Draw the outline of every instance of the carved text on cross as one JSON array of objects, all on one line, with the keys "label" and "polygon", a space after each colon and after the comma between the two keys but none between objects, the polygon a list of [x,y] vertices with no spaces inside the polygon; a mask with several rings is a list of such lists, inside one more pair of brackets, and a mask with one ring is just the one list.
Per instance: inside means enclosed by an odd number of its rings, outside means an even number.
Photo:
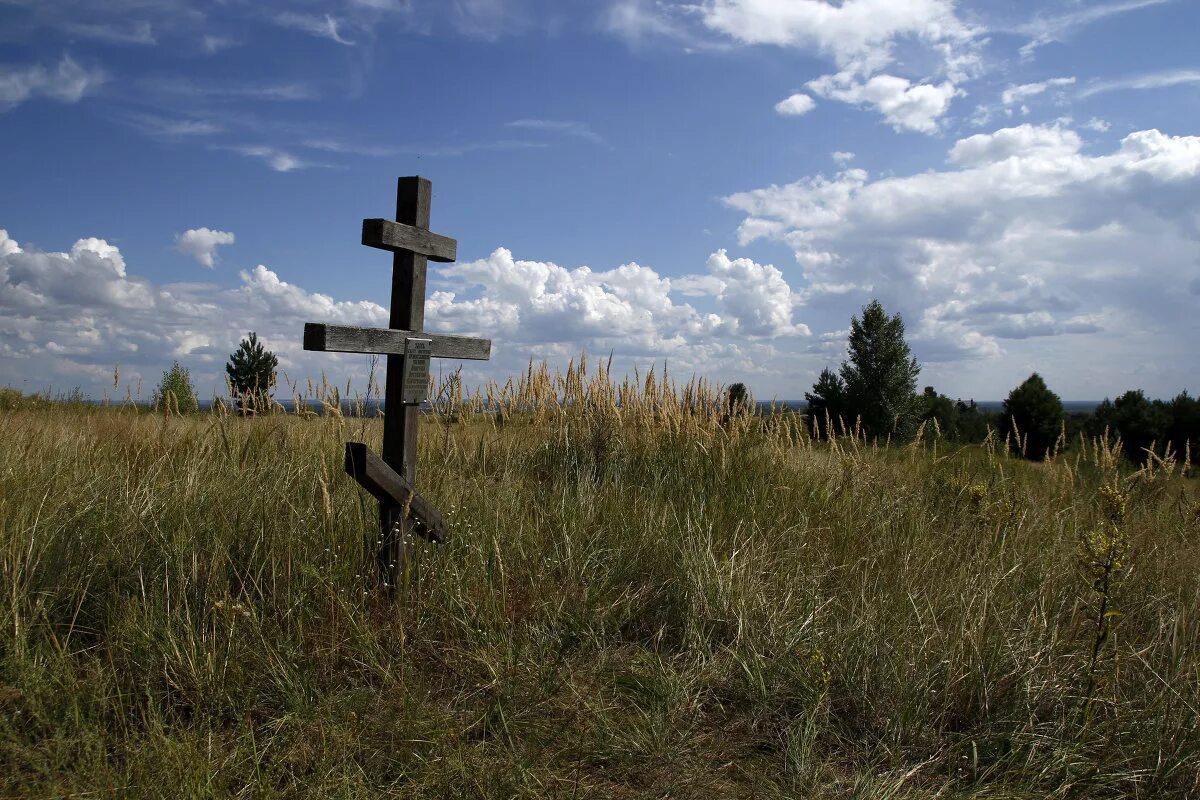
[{"label": "carved text on cross", "polygon": [[445,524],[440,513],[414,489],[419,409],[428,394],[429,362],[430,357],[482,360],[490,358],[491,340],[423,332],[427,261],[452,262],[456,259],[456,241],[429,231],[431,182],[418,176],[398,179],[396,221],[364,219],[361,244],[394,252],[389,328],[377,329],[310,323],[304,328],[304,350],[388,355],[385,386],[382,458],[376,456],[362,443],[346,443],[346,471],[379,500],[381,532],[384,544],[378,557],[384,581],[393,583],[402,558],[403,539],[410,528],[423,537],[439,542],[444,540]]}]

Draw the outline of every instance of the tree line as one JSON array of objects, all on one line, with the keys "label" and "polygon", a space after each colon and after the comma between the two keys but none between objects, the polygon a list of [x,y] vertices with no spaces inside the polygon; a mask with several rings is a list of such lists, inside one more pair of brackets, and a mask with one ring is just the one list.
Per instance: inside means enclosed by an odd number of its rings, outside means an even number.
[{"label": "tree line", "polygon": [[953,400],[929,386],[917,393],[920,366],[906,343],[901,315],[889,316],[877,299],[863,308],[861,316],[852,316],[848,344],[848,356],[837,371],[824,368],[810,392],[805,393],[808,418],[816,435],[858,433],[873,439],[910,440],[921,426],[935,426],[944,438],[965,444],[982,442],[991,430],[1008,439],[1013,449],[1031,459],[1041,460],[1050,452],[1068,447],[1079,435],[1120,437],[1126,455],[1133,463],[1143,463],[1151,450],[1161,456],[1168,448],[1180,458],[1187,452],[1200,453],[1200,399],[1191,397],[1185,389],[1170,401],[1147,398],[1141,389],[1128,390],[1114,401],[1106,399],[1092,412],[1066,413],[1060,398],[1036,372],[1010,391],[1000,412],[987,411],[972,401]]},{"label": "tree line", "polygon": [[[809,422],[816,436],[856,434],[876,439],[910,440],[922,426],[935,428],[943,438],[963,444],[982,443],[992,430],[1008,440],[1015,451],[1031,459],[1042,460],[1048,453],[1068,447],[1081,434],[1088,437],[1119,436],[1126,456],[1134,463],[1143,463],[1150,453],[1200,454],[1200,400],[1183,391],[1170,400],[1148,399],[1141,389],[1129,390],[1112,400],[1106,398],[1093,412],[1066,413],[1060,398],[1036,372],[1010,391],[1000,411],[988,411],[972,400],[952,399],[929,386],[917,393],[920,365],[906,342],[904,321],[899,314],[889,315],[876,299],[851,318],[847,358],[836,371],[826,367],[805,397]],[[239,410],[245,414],[268,406],[276,378],[277,357],[251,332],[230,357],[226,366],[227,384]],[[198,409],[198,399],[188,371],[176,361],[164,374],[153,400],[154,405],[185,412]],[[731,414],[749,407],[749,392],[743,383],[734,383],[728,393]]]}]

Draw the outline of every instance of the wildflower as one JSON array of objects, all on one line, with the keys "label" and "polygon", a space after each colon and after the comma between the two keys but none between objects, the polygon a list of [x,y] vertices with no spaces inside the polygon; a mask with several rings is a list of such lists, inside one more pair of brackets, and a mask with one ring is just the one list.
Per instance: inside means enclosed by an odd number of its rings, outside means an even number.
[{"label": "wildflower", "polygon": [[1115,482],[1103,485],[1098,492],[1101,508],[1112,523],[1118,523],[1124,520],[1128,511],[1129,495]]}]

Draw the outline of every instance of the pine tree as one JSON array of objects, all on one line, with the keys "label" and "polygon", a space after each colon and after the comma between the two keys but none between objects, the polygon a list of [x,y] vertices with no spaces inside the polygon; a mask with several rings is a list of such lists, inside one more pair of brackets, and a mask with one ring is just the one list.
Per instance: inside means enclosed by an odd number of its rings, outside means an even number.
[{"label": "pine tree", "polygon": [[920,409],[916,389],[920,368],[905,339],[903,321],[899,314],[889,317],[877,299],[863,309],[862,320],[852,316],[849,340],[849,360],[842,364],[840,372],[844,385],[847,416],[859,417],[868,436],[882,438],[890,435],[902,439],[910,437],[915,431]]},{"label": "pine tree", "polygon": [[251,413],[269,408],[270,396],[275,383],[275,370],[278,365],[278,358],[264,347],[257,337],[255,332],[250,332],[248,337],[242,340],[238,349],[230,357],[226,369],[230,385],[241,413]]},{"label": "pine tree", "polygon": [[170,369],[164,372],[161,380],[152,397],[152,405],[167,412],[174,411],[180,413],[193,413],[200,410],[196,391],[190,377],[190,372],[176,360]]},{"label": "pine tree", "polygon": [[1034,460],[1042,460],[1054,446],[1061,432],[1065,417],[1064,410],[1060,398],[1050,390],[1041,376],[1035,373],[1011,391],[1004,403],[1004,413],[1001,420],[1001,433],[1012,436],[1011,445],[1016,452]]},{"label": "pine tree", "polygon": [[827,437],[831,434],[828,426],[832,425],[834,435],[848,423],[844,420],[845,408],[845,387],[839,375],[826,367],[820,375],[811,392],[805,392],[809,425],[816,425],[819,435]]}]

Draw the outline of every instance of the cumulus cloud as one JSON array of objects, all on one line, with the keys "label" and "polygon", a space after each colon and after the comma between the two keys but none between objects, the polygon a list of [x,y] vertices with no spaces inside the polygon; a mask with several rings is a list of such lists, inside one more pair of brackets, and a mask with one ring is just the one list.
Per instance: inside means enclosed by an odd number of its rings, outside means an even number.
[{"label": "cumulus cloud", "polygon": [[962,93],[953,83],[946,81],[940,84],[915,84],[905,78],[886,74],[877,75],[864,82],[857,79],[848,71],[833,75],[826,75],[807,83],[808,88],[819,96],[859,106],[870,106],[876,108],[896,131],[906,130],[927,133],[937,132],[939,128],[938,120],[948,111],[953,98]]},{"label": "cumulus cloud", "polygon": [[748,335],[772,337],[788,335],[811,335],[807,325],[792,323],[794,299],[792,291],[781,271],[772,265],[760,265],[747,258],[731,259],[723,249],[711,255],[707,263],[709,274],[721,281],[717,296],[732,326]]},{"label": "cumulus cloud", "polygon": [[100,238],[79,239],[68,252],[47,252],[21,247],[6,231],[0,230],[0,382],[19,385],[28,380],[34,388],[102,385],[105,374],[111,379],[113,362],[121,362],[123,374],[144,379],[150,386],[167,363],[177,357],[192,366],[203,391],[221,386],[221,366],[247,330],[256,330],[280,356],[283,369],[317,375],[321,368],[347,363],[344,356],[319,364],[298,347],[303,322],[311,319],[361,325],[386,325],[387,312],[375,303],[343,302],[289,285],[264,266],[240,273],[241,285],[231,289],[205,283],[155,283],[130,273],[119,249]]},{"label": "cumulus cloud", "polygon": [[[508,249],[498,248],[486,259],[454,265],[441,271],[450,288],[432,294],[428,313],[447,329],[465,325],[474,330],[496,331],[509,341],[527,343],[554,341],[588,342],[594,347],[635,347],[643,352],[674,352],[696,340],[720,336],[774,337],[806,334],[805,326],[792,323],[791,290],[776,267],[759,265],[747,259],[730,260],[723,250],[711,256],[707,264],[708,274],[669,279],[650,268],[632,262],[604,272],[581,267],[570,270],[552,263],[516,260]],[[711,296],[722,313],[707,313],[671,297],[675,291],[692,296]]]},{"label": "cumulus cloud", "polygon": [[235,243],[235,237],[233,233],[201,227],[196,229],[190,229],[176,236],[176,246],[178,250],[192,257],[203,266],[213,268],[217,259],[216,247],[224,245],[231,245]]},{"label": "cumulus cloud", "polygon": [[[366,300],[338,300],[291,283],[263,264],[239,273],[237,286],[226,288],[207,283],[154,283],[129,272],[119,249],[99,238],[80,239],[68,252],[54,253],[23,248],[5,232],[0,235],[0,384],[35,379],[38,385],[99,385],[118,360],[124,373],[153,379],[172,358],[182,359],[205,386],[220,387],[220,368],[247,330],[256,330],[292,376],[336,374],[362,358],[306,353],[299,346],[304,322],[315,321],[376,327],[387,326],[387,310]],[[518,259],[501,247],[483,259],[450,265],[434,276],[426,309],[426,327],[433,331],[493,336],[497,360],[481,368],[502,376],[518,369],[527,358],[605,351],[644,360],[671,357],[672,363],[705,372],[735,356],[741,363],[771,363],[777,341],[808,335],[807,327],[793,320],[794,295],[779,269],[718,252],[709,259],[706,272],[679,279],[695,302],[682,302],[672,280],[636,262],[603,271]]]},{"label": "cumulus cloud", "polygon": [[[963,93],[957,86],[981,70],[979,51],[981,30],[958,18],[953,0],[847,0],[837,4],[819,0],[705,0],[690,8],[710,31],[720,33],[742,44],[793,47],[830,58],[839,70],[807,83],[807,88],[817,96],[879,111],[894,129],[936,133],[939,119],[947,112],[953,99]],[[909,78],[894,74],[901,63],[894,52],[901,43],[912,44],[924,51],[914,62],[937,62],[933,77]],[[797,93],[774,106],[780,114],[804,114],[814,106],[811,97]]]},{"label": "cumulus cloud", "polygon": [[1081,146],[1080,137],[1073,131],[1060,127],[1052,127],[1024,124],[1015,127],[1002,129],[990,134],[977,134],[957,141],[950,150],[949,162],[963,166],[980,166],[1016,157],[1026,160],[1035,157],[1058,158],[1067,157],[1077,153]]},{"label": "cumulus cloud", "polygon": [[816,105],[814,100],[808,95],[801,93],[797,93],[792,95],[777,103],[774,108],[777,113],[784,116],[801,116],[812,110]]},{"label": "cumulus cloud", "polygon": [[[1085,333],[1124,353],[1131,330],[1154,340],[1150,351],[1176,353],[1194,369],[1198,358],[1180,351],[1181,332],[1198,328],[1190,291],[1200,238],[1200,137],[1168,135],[1154,129],[1129,134],[1112,153],[1085,155],[1079,134],[1062,126],[1024,125],[961,139],[950,148],[947,170],[873,179],[863,170],[849,169],[831,178],[816,176],[730,196],[725,202],[747,214],[740,229],[742,243],[765,237],[789,244],[810,286],[867,285],[890,307],[903,312],[917,341],[919,358],[951,361],[1021,351],[1017,340]],[[1100,381],[1106,373],[1121,387],[1121,373],[1144,365],[1115,357],[1093,365]],[[1077,369],[1082,350],[1062,350],[1061,369]],[[1043,348],[1043,358],[1053,358],[1054,348]]]},{"label": "cumulus cloud", "polygon": [[840,68],[863,72],[877,71],[892,61],[892,49],[896,40],[907,37],[940,47],[950,62],[962,67],[963,51],[978,32],[957,17],[952,0],[847,0],[839,4],[815,0],[706,0],[695,7],[707,27],[745,44],[767,44],[802,48],[831,56]]},{"label": "cumulus cloud", "polygon": [[34,65],[23,67],[0,66],[0,112],[6,111],[34,97],[45,96],[66,103],[75,103],[102,84],[107,78],[101,70],[90,70],[79,65],[69,55],[64,55],[57,67],[50,69],[42,65]]}]

